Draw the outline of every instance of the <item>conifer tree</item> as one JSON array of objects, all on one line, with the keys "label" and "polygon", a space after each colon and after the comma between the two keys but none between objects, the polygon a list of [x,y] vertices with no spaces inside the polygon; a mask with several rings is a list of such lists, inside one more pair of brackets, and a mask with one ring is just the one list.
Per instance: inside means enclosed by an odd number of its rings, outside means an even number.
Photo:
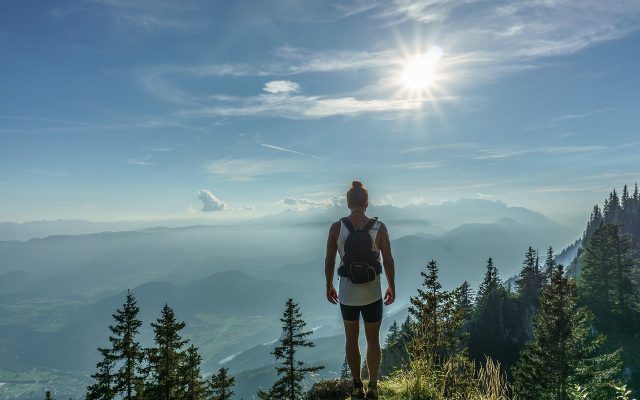
[{"label": "conifer tree", "polygon": [[527,343],[514,370],[514,391],[520,400],[548,399],[568,400],[571,387],[576,384],[589,386],[594,399],[607,399],[620,371],[621,364],[618,353],[601,356],[594,356],[604,340],[603,336],[593,337],[590,326],[592,317],[588,310],[577,306],[577,294],[575,283],[564,275],[563,267],[559,265],[553,272],[549,284],[544,287],[539,309],[533,321],[534,339]]},{"label": "conifer tree", "polygon": [[584,244],[588,241],[592,234],[595,230],[604,220],[602,213],[598,205],[595,205],[591,214],[588,222],[587,227],[584,233],[583,238]]},{"label": "conifer tree", "polygon": [[350,368],[349,368],[347,360],[346,355],[345,355],[343,363],[341,369],[340,374],[340,378],[343,379],[351,379],[351,375]]},{"label": "conifer tree", "polygon": [[209,382],[209,397],[206,398],[209,400],[230,400],[234,394],[231,388],[235,385],[235,378],[228,375],[228,368],[220,368],[217,374],[212,375]]},{"label": "conifer tree", "polygon": [[306,374],[318,371],[325,367],[321,366],[308,367],[304,365],[304,362],[296,359],[297,348],[302,347],[315,347],[314,343],[307,340],[313,331],[303,331],[307,323],[302,319],[302,315],[298,305],[290,297],[286,304],[282,319],[280,319],[283,325],[282,337],[280,340],[280,345],[276,347],[272,353],[280,364],[276,369],[279,377],[267,393],[261,390],[257,393],[261,399],[298,400],[303,396],[303,381]]},{"label": "conifer tree", "polygon": [[469,352],[472,358],[478,362],[483,363],[488,356],[508,367],[513,361],[514,355],[518,351],[513,346],[518,343],[513,337],[513,331],[508,324],[510,320],[520,320],[520,318],[513,318],[508,312],[512,301],[509,294],[500,282],[499,273],[491,257],[487,260],[485,276],[479,287],[476,297],[475,306],[469,326]]},{"label": "conifer tree", "polygon": [[544,282],[545,284],[549,282],[550,280],[551,275],[557,264],[555,260],[555,257],[553,249],[551,246],[548,247],[545,263],[545,269],[543,274],[544,278]]},{"label": "conifer tree", "polygon": [[410,313],[409,313],[406,318],[403,322],[400,327],[400,337],[403,337],[407,339],[411,337],[413,333],[413,321],[412,321]]},{"label": "conifer tree", "polygon": [[141,378],[138,373],[141,366],[144,354],[140,344],[137,340],[137,336],[142,322],[137,316],[139,311],[136,300],[131,292],[127,291],[126,300],[121,309],[117,310],[113,317],[117,323],[108,327],[112,335],[108,336],[112,346],[111,355],[115,362],[121,364],[120,368],[115,372],[115,388],[116,392],[122,395],[124,400],[133,400],[134,394],[137,383]]},{"label": "conifer tree", "polygon": [[533,250],[530,246],[525,256],[525,260],[521,271],[516,282],[519,297],[527,310],[533,308],[534,312],[537,306],[540,293],[542,286],[543,278],[538,263],[537,251]]},{"label": "conifer tree", "polygon": [[456,309],[464,314],[465,319],[468,319],[473,309],[473,294],[468,281],[465,280],[454,292],[456,300]]},{"label": "conifer tree", "polygon": [[621,233],[619,225],[601,223],[599,227],[595,230],[584,251],[582,261],[583,265],[579,283],[582,297],[594,312],[601,326],[606,325],[613,314],[623,318],[618,321],[628,318],[634,309],[637,295],[637,287],[633,280],[633,276],[636,265],[634,257],[635,251],[633,241],[629,235]]},{"label": "conifer tree", "polygon": [[114,364],[115,360],[110,349],[102,348],[97,348],[102,358],[97,364],[97,372],[90,376],[95,382],[88,387],[85,396],[86,400],[113,400],[117,393],[115,387]]},{"label": "conifer tree", "polygon": [[161,316],[156,322],[151,324],[154,332],[154,337],[155,347],[147,350],[148,367],[150,375],[149,389],[148,391],[152,398],[159,400],[179,400],[183,394],[180,379],[180,366],[183,359],[182,348],[189,341],[181,339],[180,332],[185,326],[185,323],[176,321],[174,311],[166,303],[161,312]]},{"label": "conifer tree", "polygon": [[628,190],[627,185],[624,185],[623,191],[621,199],[622,217],[623,220],[626,220],[631,217],[632,213],[631,214],[632,208],[632,200],[629,194]]},{"label": "conifer tree", "polygon": [[637,288],[633,280],[634,267],[636,266],[634,243],[630,235],[622,234],[618,225],[613,225],[610,230],[611,240],[613,247],[614,258],[612,261],[612,268],[611,272],[613,280],[612,291],[612,296],[613,312],[624,320],[631,319],[631,314],[635,307],[635,303],[637,296]]},{"label": "conifer tree", "polygon": [[443,290],[438,278],[438,267],[435,259],[427,263],[427,271],[422,271],[423,287],[418,289],[418,295],[409,299],[411,304],[409,311],[415,320],[414,336],[410,344],[410,352],[413,357],[423,360],[430,360],[438,364],[445,357],[453,355],[465,350],[465,336],[461,329],[465,320],[465,316],[461,311],[456,309],[456,297],[454,293]]},{"label": "conifer tree", "polygon": [[394,321],[392,325],[391,325],[388,333],[385,339],[385,347],[388,347],[393,344],[396,343],[399,338],[400,334],[400,330],[399,326],[395,320]]},{"label": "conifer tree", "polygon": [[204,400],[208,392],[204,381],[203,383],[200,367],[202,358],[198,352],[198,350],[193,344],[188,347],[183,357],[183,362],[180,368],[179,375],[184,392],[182,399],[189,400]]}]

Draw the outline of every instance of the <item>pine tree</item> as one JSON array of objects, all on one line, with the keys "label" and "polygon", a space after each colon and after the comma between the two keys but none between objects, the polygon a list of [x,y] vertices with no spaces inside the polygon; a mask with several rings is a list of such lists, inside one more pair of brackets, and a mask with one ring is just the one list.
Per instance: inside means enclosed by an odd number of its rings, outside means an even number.
[{"label": "pine tree", "polygon": [[94,383],[88,387],[85,396],[86,400],[109,400],[114,399],[117,393],[115,386],[114,366],[115,360],[110,349],[102,348],[97,348],[102,357],[100,361],[97,364],[97,372],[90,376],[94,381]]},{"label": "pine tree", "polygon": [[413,333],[413,321],[412,321],[410,313],[409,313],[406,318],[403,322],[400,327],[400,337],[403,338],[407,339],[411,337],[412,337]]},{"label": "pine tree", "polygon": [[465,280],[454,292],[456,300],[456,309],[463,313],[465,320],[469,318],[473,309],[473,292],[469,285],[468,281]]},{"label": "pine tree", "polygon": [[351,379],[351,375],[350,368],[349,368],[347,360],[346,355],[345,355],[343,363],[341,369],[340,374],[340,378],[343,379]]},{"label": "pine tree", "polygon": [[611,272],[613,280],[612,291],[611,298],[612,296],[613,313],[618,315],[620,321],[631,321],[634,309],[638,291],[633,279],[633,271],[636,266],[634,257],[635,253],[634,244],[630,235],[620,233],[620,226],[614,225],[610,231],[614,257],[612,261],[612,268]]},{"label": "pine tree", "polygon": [[612,257],[609,230],[611,225],[601,222],[599,226],[594,230],[583,252],[581,261],[582,267],[578,282],[581,293],[581,296],[589,307],[595,314],[599,322],[605,322],[610,308],[610,277],[611,261]]},{"label": "pine tree", "polygon": [[139,310],[136,300],[132,293],[128,290],[126,300],[121,309],[117,310],[113,317],[117,324],[109,326],[111,334],[109,337],[112,347],[111,354],[116,363],[121,363],[121,367],[115,372],[115,389],[117,393],[122,394],[124,399],[131,400],[134,398],[134,394],[137,383],[141,378],[138,373],[141,366],[144,354],[140,344],[136,339],[142,322],[137,317]]},{"label": "pine tree", "polygon": [[298,305],[290,298],[286,304],[282,319],[280,319],[283,324],[283,335],[280,341],[280,345],[276,347],[272,353],[280,364],[276,369],[279,378],[267,392],[259,391],[258,396],[263,399],[296,400],[301,398],[303,394],[303,382],[305,374],[315,372],[325,367],[322,366],[306,367],[302,361],[296,359],[297,348],[302,347],[314,347],[314,343],[307,340],[307,337],[311,335],[313,331],[304,331],[306,323],[303,319]]},{"label": "pine tree", "polygon": [[465,316],[461,311],[456,309],[456,295],[452,292],[444,291],[438,279],[438,267],[435,260],[431,260],[427,265],[427,271],[422,271],[423,287],[418,289],[418,295],[410,298],[411,305],[409,309],[410,314],[415,318],[414,335],[410,344],[410,352],[412,357],[422,360],[427,360],[437,363],[441,362],[444,358],[465,351],[465,336],[461,329],[465,320]]},{"label": "pine tree", "polygon": [[537,306],[540,293],[542,286],[543,278],[538,263],[538,256],[536,251],[530,247],[525,255],[525,260],[521,271],[516,282],[519,297],[526,308],[534,311]]},{"label": "pine tree", "polygon": [[543,283],[545,284],[549,282],[553,271],[557,265],[555,258],[554,252],[552,247],[550,246],[547,251],[547,254],[545,262],[545,268],[543,274]]},{"label": "pine tree", "polygon": [[394,320],[385,339],[385,347],[388,347],[393,344],[396,343],[399,338],[400,334],[400,329],[397,323],[398,322]]},{"label": "pine tree", "polygon": [[595,357],[596,352],[603,343],[603,336],[593,337],[590,328],[592,316],[588,310],[577,306],[578,297],[575,283],[564,275],[563,267],[559,265],[552,274],[550,283],[544,287],[539,310],[533,320],[534,339],[527,343],[514,370],[514,391],[520,400],[546,399],[569,400],[569,389],[576,384],[588,386],[594,399],[606,399],[620,372],[621,364],[618,353]]},{"label": "pine tree", "polygon": [[183,357],[183,362],[180,368],[179,375],[184,392],[182,399],[189,400],[204,400],[207,394],[207,389],[205,383],[202,379],[200,368],[202,358],[198,352],[198,350],[193,344],[188,347]]},{"label": "pine tree", "polygon": [[622,219],[625,221],[632,216],[632,208],[633,207],[631,198],[628,191],[627,185],[624,185],[623,192],[621,199],[621,211]]},{"label": "pine tree", "polygon": [[189,341],[181,339],[180,332],[185,326],[185,323],[176,321],[174,310],[166,304],[162,309],[161,316],[156,323],[151,323],[154,333],[154,337],[155,347],[147,350],[148,367],[150,375],[151,381],[149,385],[149,393],[154,399],[161,400],[175,400],[180,399],[182,395],[182,391],[180,379],[180,366],[183,359],[182,348]]},{"label": "pine tree", "polygon": [[209,382],[209,395],[208,400],[230,400],[235,393],[231,390],[235,383],[235,378],[228,375],[228,368],[219,368],[218,374],[213,374]]},{"label": "pine tree", "polygon": [[604,220],[602,213],[598,205],[595,205],[591,214],[585,231],[583,237],[583,242],[587,242],[591,236],[593,232]]}]

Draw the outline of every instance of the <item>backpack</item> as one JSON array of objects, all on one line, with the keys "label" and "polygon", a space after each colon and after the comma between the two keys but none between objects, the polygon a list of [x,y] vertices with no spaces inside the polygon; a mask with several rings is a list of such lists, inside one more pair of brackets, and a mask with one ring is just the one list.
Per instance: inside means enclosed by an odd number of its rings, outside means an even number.
[{"label": "backpack", "polygon": [[338,269],[338,275],[342,277],[347,277],[355,284],[361,284],[370,282],[376,279],[376,275],[382,274],[382,266],[379,261],[379,253],[373,250],[373,244],[371,238],[370,231],[377,221],[377,218],[370,220],[362,230],[356,230],[354,226],[348,218],[344,216],[341,220],[350,232],[344,243],[344,255],[342,259],[342,264]]}]

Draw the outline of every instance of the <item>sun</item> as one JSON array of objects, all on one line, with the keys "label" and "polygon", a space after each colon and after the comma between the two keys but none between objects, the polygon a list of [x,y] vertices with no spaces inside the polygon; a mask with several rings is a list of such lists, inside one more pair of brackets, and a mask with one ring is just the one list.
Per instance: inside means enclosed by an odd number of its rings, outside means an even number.
[{"label": "sun", "polygon": [[442,55],[442,49],[438,46],[433,46],[428,52],[421,54],[416,54],[409,57],[404,61],[400,80],[402,84],[406,89],[415,94],[423,92],[428,90],[438,78],[438,63]]},{"label": "sun", "polygon": [[420,90],[426,88],[433,81],[435,73],[435,64],[423,56],[417,56],[406,63],[404,67],[402,78],[403,84],[408,88],[414,90]]}]

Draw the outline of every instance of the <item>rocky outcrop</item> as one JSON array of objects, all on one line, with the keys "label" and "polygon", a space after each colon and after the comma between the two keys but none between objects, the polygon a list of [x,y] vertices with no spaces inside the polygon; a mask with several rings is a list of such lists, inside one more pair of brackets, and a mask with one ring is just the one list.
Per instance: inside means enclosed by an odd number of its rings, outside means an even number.
[{"label": "rocky outcrop", "polygon": [[327,380],[315,383],[307,395],[307,400],[344,400],[349,398],[354,383],[351,380],[337,379],[335,380]]}]

